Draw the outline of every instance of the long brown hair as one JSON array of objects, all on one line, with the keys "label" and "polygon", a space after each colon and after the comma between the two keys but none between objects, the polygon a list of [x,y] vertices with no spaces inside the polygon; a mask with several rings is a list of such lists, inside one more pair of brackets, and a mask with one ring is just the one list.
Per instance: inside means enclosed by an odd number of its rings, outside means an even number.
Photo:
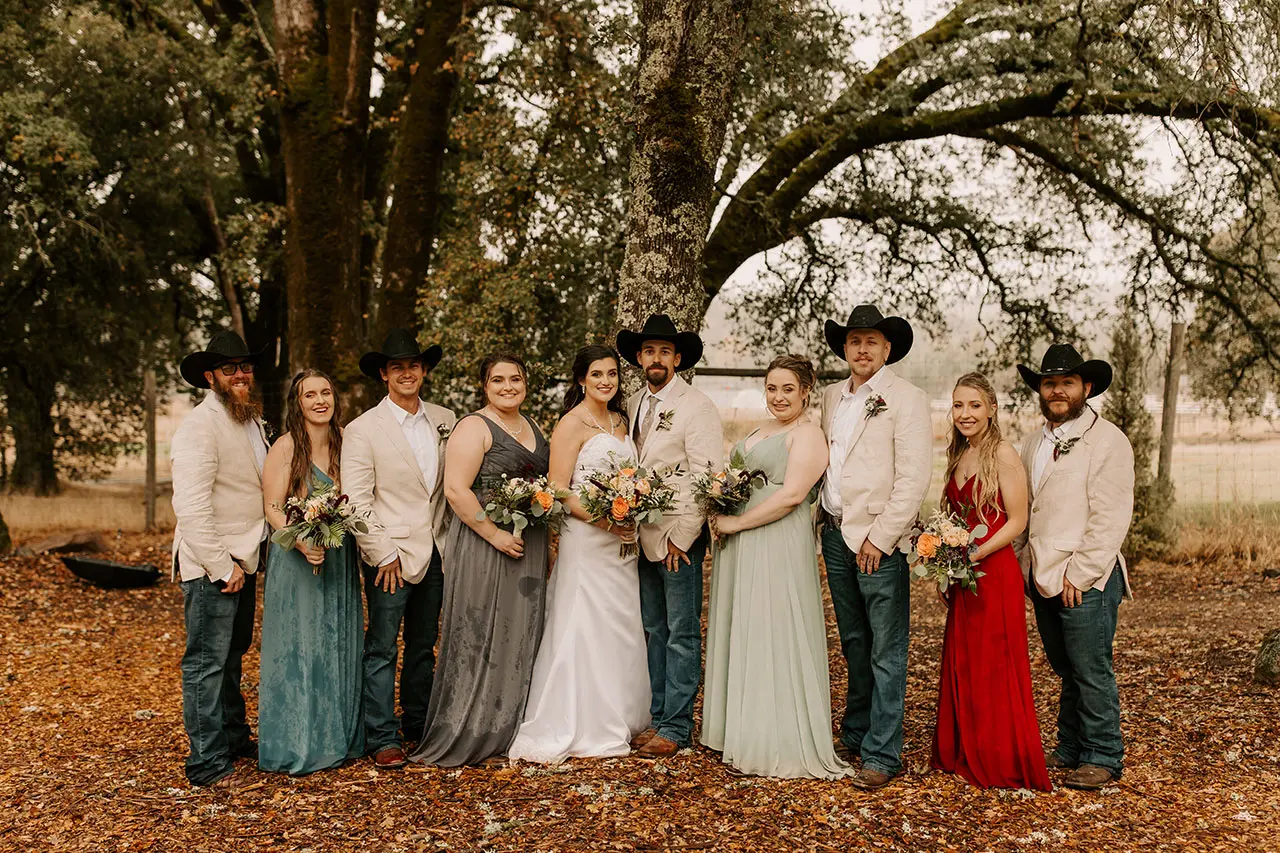
[{"label": "long brown hair", "polygon": [[326,472],[340,492],[340,461],[342,437],[340,428],[341,418],[341,403],[332,379],[326,374],[316,369],[303,369],[293,379],[287,397],[285,427],[293,442],[293,450],[287,495],[305,497],[311,480],[312,448],[299,397],[304,380],[311,378],[325,379],[333,393],[332,416],[329,422],[329,464]]},{"label": "long brown hair", "polygon": [[[987,378],[982,373],[973,372],[960,376],[954,388],[966,387],[978,391],[991,410],[991,417],[986,431],[979,436],[979,442],[974,446],[980,460],[972,494],[976,497],[977,517],[985,522],[995,517],[999,512],[998,498],[999,494],[998,451],[1002,441],[1002,434],[998,419],[998,403],[995,391]],[[947,465],[944,485],[952,480],[962,455],[970,446],[969,441],[953,423],[947,453]],[[943,503],[945,508],[946,500],[944,492]]]}]

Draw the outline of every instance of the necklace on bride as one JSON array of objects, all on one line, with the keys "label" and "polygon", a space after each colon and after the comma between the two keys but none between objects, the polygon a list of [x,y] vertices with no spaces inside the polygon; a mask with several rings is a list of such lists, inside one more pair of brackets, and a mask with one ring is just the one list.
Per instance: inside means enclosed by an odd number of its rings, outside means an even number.
[{"label": "necklace on bride", "polygon": [[511,437],[516,438],[523,433],[525,425],[523,417],[520,418],[520,424],[518,428],[513,430],[509,427],[502,416],[494,409],[490,406],[489,411],[494,415],[494,419]]},{"label": "necklace on bride", "polygon": [[598,419],[584,406],[584,410],[594,426],[597,430],[608,435],[612,435],[615,428],[613,417],[613,412],[607,411],[609,427],[608,429],[600,425]]}]

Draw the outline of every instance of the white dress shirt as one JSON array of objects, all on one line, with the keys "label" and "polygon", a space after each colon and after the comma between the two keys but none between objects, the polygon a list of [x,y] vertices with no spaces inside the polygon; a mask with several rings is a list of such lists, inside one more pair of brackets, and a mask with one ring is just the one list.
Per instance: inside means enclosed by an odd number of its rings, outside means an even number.
[{"label": "white dress shirt", "polygon": [[[398,423],[420,469],[429,494],[433,491],[438,469],[439,437],[427,419],[424,408],[420,403],[416,413],[411,414],[394,402],[389,395],[383,399],[382,405],[386,406]],[[399,559],[399,553],[395,552],[379,564],[379,569]]]},{"label": "white dress shirt", "polygon": [[395,403],[387,395],[383,403],[396,419],[421,471],[429,493],[433,490],[438,473],[439,436],[426,417],[425,408],[420,404],[416,413],[411,414]]},{"label": "white dress shirt", "polygon": [[1055,442],[1063,440],[1073,434],[1083,417],[1083,413],[1072,420],[1063,423],[1055,427],[1050,427],[1047,421],[1042,428],[1044,433],[1044,439],[1039,446],[1033,464],[1031,487],[1034,493],[1039,484],[1046,469],[1053,457]]},{"label": "white dress shirt", "polygon": [[854,391],[849,390],[850,379],[844,383],[839,403],[830,421],[829,450],[829,465],[823,484],[821,496],[822,505],[828,514],[838,518],[842,516],[842,503],[839,486],[844,463],[850,449],[849,442],[856,427],[859,417],[865,417],[866,402],[871,396],[881,375],[882,368]]}]

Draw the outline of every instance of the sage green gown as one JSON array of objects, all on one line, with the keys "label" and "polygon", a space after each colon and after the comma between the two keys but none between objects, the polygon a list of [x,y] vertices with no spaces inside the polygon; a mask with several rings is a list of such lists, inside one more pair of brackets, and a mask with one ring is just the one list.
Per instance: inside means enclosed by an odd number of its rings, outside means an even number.
[{"label": "sage green gown", "polygon": [[[362,685],[363,615],[358,550],[350,534],[340,548],[327,550],[320,572],[316,574],[301,553],[293,549],[285,551],[273,543],[269,546],[263,607],[259,696],[259,768],[299,775],[340,765],[349,758],[359,758],[364,752]],[[332,480],[313,464],[313,482],[331,486]]]},{"label": "sage green gown", "polygon": [[[826,631],[811,509],[814,491],[783,519],[729,536],[714,557],[711,585],[701,744],[723,753],[723,761],[746,774],[775,777],[837,779],[853,771],[834,755]],[[786,432],[760,440],[746,453],[744,439],[735,448],[745,454],[747,468],[764,470],[768,483],[755,491],[742,513],[760,504],[782,487],[789,457]]]}]

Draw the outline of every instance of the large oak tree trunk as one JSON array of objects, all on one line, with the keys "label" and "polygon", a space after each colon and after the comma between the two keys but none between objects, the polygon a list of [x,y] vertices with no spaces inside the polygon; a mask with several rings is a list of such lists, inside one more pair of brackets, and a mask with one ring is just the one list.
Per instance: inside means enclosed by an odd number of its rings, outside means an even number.
[{"label": "large oak tree trunk", "polygon": [[[364,318],[367,308],[361,296],[361,236],[363,220],[364,154],[368,138],[370,83],[378,2],[374,0],[276,0],[275,9],[276,54],[282,92],[281,115],[282,145],[286,174],[287,227],[284,260],[288,307],[288,345],[291,371],[311,367],[331,373],[340,387],[361,394],[357,361],[366,341]],[[351,405],[347,413],[356,415],[359,409]]]},{"label": "large oak tree trunk", "polygon": [[635,97],[636,144],[631,162],[627,241],[621,275],[616,319],[620,327],[637,327],[652,312],[667,313],[681,329],[698,330],[703,320],[707,301],[702,279],[704,250],[713,206],[715,169],[723,144],[733,82],[744,40],[750,0],[643,0],[640,4],[641,42]]},{"label": "large oak tree trunk", "polygon": [[52,378],[20,366],[14,366],[7,372],[6,399],[9,409],[9,424],[14,437],[15,453],[14,464],[10,473],[9,485],[13,490],[27,491],[40,495],[55,494],[58,490],[55,460],[56,435],[53,411],[56,400],[56,384]]},{"label": "large oak tree trunk", "polygon": [[433,0],[423,6],[412,62],[409,87],[402,111],[391,176],[392,198],[383,253],[381,286],[372,299],[370,340],[380,342],[391,326],[417,326],[409,318],[415,317],[418,292],[427,276],[437,229],[441,195],[441,177],[447,143],[450,113],[459,78],[454,66],[455,40],[467,4],[461,0]]}]

